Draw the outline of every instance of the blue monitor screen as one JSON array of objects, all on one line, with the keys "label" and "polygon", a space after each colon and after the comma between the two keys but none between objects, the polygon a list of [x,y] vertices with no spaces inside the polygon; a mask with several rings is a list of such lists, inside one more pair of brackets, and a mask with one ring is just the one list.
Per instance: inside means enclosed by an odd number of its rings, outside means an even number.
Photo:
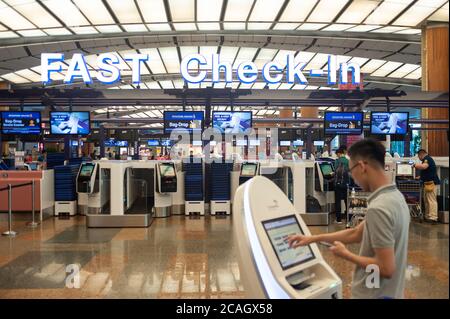
[{"label": "blue monitor screen", "polygon": [[371,112],[371,134],[386,135],[396,134],[403,135],[408,132],[408,128],[409,112]]},{"label": "blue monitor screen", "polygon": [[335,135],[333,134],[342,135],[358,135],[362,134],[363,128],[363,112],[325,112],[324,119],[324,129],[326,135]]},{"label": "blue monitor screen", "polygon": [[147,142],[148,146],[159,146],[159,140],[148,140]]},{"label": "blue monitor screen", "polygon": [[117,141],[113,139],[108,139],[110,140],[105,140],[104,145],[107,147],[127,147],[128,145],[128,141]]},{"label": "blue monitor screen", "polygon": [[50,118],[51,134],[72,135],[88,135],[90,132],[90,116],[89,112],[50,112]]},{"label": "blue monitor screen", "polygon": [[296,140],[294,141],[293,142],[293,146],[303,146],[304,144],[305,143],[301,140]]},{"label": "blue monitor screen", "polygon": [[204,111],[184,111],[164,111],[164,133],[169,134],[176,129],[182,129],[186,130],[190,133],[195,132],[201,132],[203,128],[204,115]]},{"label": "blue monitor screen", "polygon": [[213,112],[212,117],[213,128],[217,130],[221,133],[243,133],[248,129],[252,127],[252,112],[229,112],[225,111],[223,112]]},{"label": "blue monitor screen", "polygon": [[171,140],[161,140],[161,146],[167,146],[165,147],[171,146]]},{"label": "blue monitor screen", "polygon": [[1,112],[2,124],[2,134],[41,134],[41,116],[40,112]]}]

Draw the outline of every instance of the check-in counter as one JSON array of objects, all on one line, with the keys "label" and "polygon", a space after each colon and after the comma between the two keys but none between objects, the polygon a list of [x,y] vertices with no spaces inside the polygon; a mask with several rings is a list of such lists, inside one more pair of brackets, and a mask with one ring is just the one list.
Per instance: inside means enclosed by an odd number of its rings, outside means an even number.
[{"label": "check-in counter", "polygon": [[[42,171],[0,171],[0,189],[7,187],[10,183],[12,186],[31,182],[35,180],[35,213],[42,213],[42,217],[53,216],[54,210],[54,170],[44,170]],[[28,185],[22,187],[12,188],[12,210],[14,213],[27,212],[31,212],[32,208],[32,185]],[[0,191],[0,212],[8,212],[8,190]]]}]

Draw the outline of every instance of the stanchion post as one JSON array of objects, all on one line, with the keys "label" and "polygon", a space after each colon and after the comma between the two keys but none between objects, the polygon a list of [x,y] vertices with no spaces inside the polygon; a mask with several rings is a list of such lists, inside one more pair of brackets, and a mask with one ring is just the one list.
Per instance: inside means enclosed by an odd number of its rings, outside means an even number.
[{"label": "stanchion post", "polygon": [[3,232],[2,235],[5,236],[13,237],[17,235],[17,232],[13,231],[12,228],[12,185],[10,184],[8,184],[8,231]]},{"label": "stanchion post", "polygon": [[32,222],[28,223],[28,226],[34,228],[38,226],[40,224],[37,222],[35,222],[35,181],[33,178],[32,183]]}]

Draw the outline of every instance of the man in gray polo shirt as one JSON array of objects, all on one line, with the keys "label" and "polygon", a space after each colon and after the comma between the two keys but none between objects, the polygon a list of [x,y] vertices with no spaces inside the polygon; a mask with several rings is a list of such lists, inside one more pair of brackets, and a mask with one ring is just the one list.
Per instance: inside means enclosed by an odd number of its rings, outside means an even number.
[{"label": "man in gray polo shirt", "polygon": [[[368,209],[365,220],[355,228],[339,231],[334,233],[309,236],[296,235],[289,238],[290,245],[294,247],[305,245],[315,242],[325,241],[334,244],[330,249],[334,254],[354,263],[356,267],[353,278],[352,289],[352,298],[404,298],[405,273],[407,265],[408,236],[410,217],[408,207],[403,196],[385,174],[384,167],[385,148],[380,142],[370,139],[364,139],[352,145],[348,152],[350,159],[350,173],[357,184],[364,190],[372,193],[368,200]],[[360,251],[358,255],[351,252],[343,244],[361,243]]]}]

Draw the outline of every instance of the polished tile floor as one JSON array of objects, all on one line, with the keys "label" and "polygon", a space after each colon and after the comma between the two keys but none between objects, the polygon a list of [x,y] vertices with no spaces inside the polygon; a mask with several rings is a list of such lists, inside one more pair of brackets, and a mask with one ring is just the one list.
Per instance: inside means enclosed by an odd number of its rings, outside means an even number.
[{"label": "polished tile floor", "polygon": [[[156,219],[149,228],[87,229],[83,215],[67,219],[50,218],[34,230],[26,227],[24,218],[15,217],[14,230],[20,232],[16,238],[0,237],[0,298],[241,298],[245,296],[241,281],[235,241],[232,230],[232,218],[219,216],[195,217],[174,216],[163,219]],[[434,225],[412,223],[410,230],[409,255],[407,275],[406,298],[449,298],[449,225]],[[325,248],[321,248],[325,258],[343,280],[344,286],[344,297],[350,297],[352,265],[335,257]],[[70,278],[75,266],[80,268],[79,288],[70,288],[73,282]],[[334,231],[344,226],[331,225],[327,227],[310,227],[313,233]],[[0,217],[0,232],[7,228],[4,216]],[[359,245],[352,245],[350,249],[357,252]]]}]

